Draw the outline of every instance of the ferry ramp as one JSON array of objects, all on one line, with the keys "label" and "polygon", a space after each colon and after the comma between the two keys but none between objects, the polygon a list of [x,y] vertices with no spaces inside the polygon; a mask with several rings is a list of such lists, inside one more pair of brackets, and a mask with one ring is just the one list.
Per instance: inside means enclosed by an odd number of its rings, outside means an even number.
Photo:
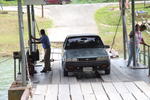
[{"label": "ferry ramp", "polygon": [[126,60],[125,62],[122,58],[112,59],[111,60],[111,74],[109,75],[104,75],[103,72],[98,72],[101,74],[97,76],[94,73],[90,72],[85,73],[81,76],[83,77],[78,78],[72,73],[68,73],[71,74],[67,77],[64,77],[62,68],[61,63],[61,49],[52,49],[52,56],[51,56],[54,60],[54,62],[51,62],[52,71],[45,73],[40,73],[40,70],[42,70],[42,64],[44,63],[38,63],[36,67],[36,69],[38,73],[33,76],[31,80],[32,80],[33,86],[33,96],[30,100],[149,100],[150,98],[150,86],[149,82],[150,80],[148,76],[148,69],[136,69],[127,68],[126,65]]}]

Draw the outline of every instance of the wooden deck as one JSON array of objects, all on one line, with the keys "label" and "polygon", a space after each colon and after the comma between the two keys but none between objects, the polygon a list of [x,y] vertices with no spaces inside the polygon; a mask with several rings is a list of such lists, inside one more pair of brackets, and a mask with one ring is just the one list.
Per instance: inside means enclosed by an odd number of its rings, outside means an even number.
[{"label": "wooden deck", "polygon": [[148,69],[134,69],[128,68],[126,67],[126,63],[127,62],[122,59],[112,59],[111,62],[111,74],[109,75],[103,75],[103,72],[100,72],[100,76],[99,74],[98,76],[91,72],[85,73],[83,74],[81,78],[76,78],[71,72],[69,77],[64,77],[61,65],[61,60],[60,62],[61,56],[61,52],[56,50],[55,51],[56,53],[53,52],[53,57],[55,61],[51,63],[52,69],[52,71],[47,73],[39,73],[42,68],[41,64],[37,65],[36,70],[39,72],[33,76],[35,77],[32,77],[32,81],[34,85],[33,97],[32,100],[150,100],[150,86],[149,81],[150,83],[150,77],[148,77]]}]

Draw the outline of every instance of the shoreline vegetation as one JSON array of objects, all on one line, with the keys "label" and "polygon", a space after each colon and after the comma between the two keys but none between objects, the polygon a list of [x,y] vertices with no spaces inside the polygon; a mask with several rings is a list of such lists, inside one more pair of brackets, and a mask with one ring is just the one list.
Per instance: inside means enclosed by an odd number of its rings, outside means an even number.
[{"label": "shoreline vegetation", "polygon": [[[14,12],[8,11],[7,14],[0,14],[0,21],[1,19],[0,24],[1,28],[0,33],[1,37],[0,35],[0,57],[12,57],[14,51],[19,51],[19,38],[18,21],[18,16],[17,12]],[[52,21],[48,19],[35,16],[37,17],[35,18],[39,21],[37,23],[39,28],[42,28],[47,29],[52,27],[53,25]],[[23,15],[24,19],[23,18],[24,22],[24,39],[25,47],[29,47],[27,46],[28,42],[28,30],[27,15],[25,14]],[[36,32],[37,38],[38,36],[38,32]]]}]

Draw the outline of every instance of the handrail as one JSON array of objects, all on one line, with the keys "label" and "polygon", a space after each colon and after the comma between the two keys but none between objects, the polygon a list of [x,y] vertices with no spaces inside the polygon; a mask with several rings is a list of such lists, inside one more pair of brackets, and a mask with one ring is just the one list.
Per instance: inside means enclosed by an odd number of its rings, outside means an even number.
[{"label": "handrail", "polygon": [[148,67],[149,69],[149,76],[150,74],[150,45],[146,44],[142,44],[141,48],[139,49],[141,49],[140,52],[139,59],[140,63],[142,63]]}]

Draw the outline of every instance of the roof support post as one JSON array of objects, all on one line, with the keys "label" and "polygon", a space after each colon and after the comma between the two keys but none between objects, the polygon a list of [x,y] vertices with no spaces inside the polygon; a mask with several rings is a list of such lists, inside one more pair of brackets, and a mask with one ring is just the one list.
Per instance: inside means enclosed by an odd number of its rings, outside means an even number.
[{"label": "roof support post", "polygon": [[44,18],[44,5],[42,3],[41,7],[42,7],[41,11],[42,9],[42,18]]},{"label": "roof support post", "polygon": [[127,41],[126,43],[127,39],[127,35],[126,26],[126,22],[125,9],[125,0],[122,0],[122,11],[121,16],[122,14],[122,18],[123,32],[123,43],[124,55],[124,59],[128,58],[127,57],[126,53],[127,49],[126,50],[126,45]]},{"label": "roof support post", "polygon": [[21,72],[22,76],[22,85],[25,86],[26,84],[26,60],[24,59],[26,59],[25,55],[24,40],[24,31],[23,18],[22,5],[22,1],[20,0],[18,0],[18,20],[19,24],[18,22],[19,26],[19,35],[20,45],[21,59],[21,66],[22,70],[21,68],[22,74]]},{"label": "roof support post", "polygon": [[132,9],[132,32],[134,33],[133,38],[133,42],[134,40],[133,45],[133,49],[132,47],[133,51],[132,49],[133,53],[132,52],[133,56],[133,66],[136,66],[137,65],[136,58],[136,54],[135,41],[135,6],[134,8],[135,3],[134,0],[131,0],[131,6],[132,4],[131,8],[132,7],[131,11]]},{"label": "roof support post", "polygon": [[28,33],[29,39],[29,43],[30,55],[32,51],[32,42],[31,35],[32,37],[31,32],[32,34],[31,26],[32,28],[31,23],[31,18],[30,5],[27,5],[27,12],[28,24]]},{"label": "roof support post", "polygon": [[[31,23],[32,21],[32,34],[31,32],[32,36],[36,37],[35,32],[35,16],[34,9],[34,5],[31,5],[31,12],[32,18]],[[35,43],[32,45],[33,47],[32,49],[34,53],[36,51],[36,47]],[[35,41],[35,40],[34,39],[34,41]]]}]

